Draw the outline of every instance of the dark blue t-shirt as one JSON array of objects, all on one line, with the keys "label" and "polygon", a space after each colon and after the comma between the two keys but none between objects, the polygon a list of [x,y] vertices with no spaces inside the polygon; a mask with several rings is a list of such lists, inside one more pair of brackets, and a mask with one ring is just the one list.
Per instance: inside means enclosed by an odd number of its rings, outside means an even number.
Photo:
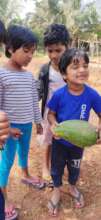
[{"label": "dark blue t-shirt", "polygon": [[[101,113],[101,97],[95,90],[90,87],[86,85],[84,85],[84,90],[81,95],[73,95],[69,92],[68,87],[67,85],[57,90],[53,95],[51,99],[48,103],[48,105],[47,105],[49,109],[56,113],[56,119],[58,123],[68,120],[79,119],[83,120],[88,121],[90,113],[91,108],[92,109],[94,110],[96,114]],[[59,139],[59,142],[61,142],[69,147],[69,146],[73,146],[72,144],[62,139]]]}]

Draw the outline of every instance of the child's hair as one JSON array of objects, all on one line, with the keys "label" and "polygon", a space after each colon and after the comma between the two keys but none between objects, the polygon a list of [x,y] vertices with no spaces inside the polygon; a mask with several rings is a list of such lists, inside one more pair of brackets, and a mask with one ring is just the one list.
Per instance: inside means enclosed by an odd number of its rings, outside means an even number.
[{"label": "child's hair", "polygon": [[44,46],[47,47],[49,45],[60,43],[66,46],[70,43],[70,36],[68,30],[65,25],[61,24],[53,24],[49,25],[44,33],[44,37],[43,42],[44,40]]},{"label": "child's hair", "polygon": [[59,65],[59,69],[61,74],[64,75],[66,74],[66,70],[69,65],[73,62],[75,64],[79,63],[81,58],[83,58],[86,63],[88,64],[89,62],[89,58],[87,53],[83,50],[75,48],[70,48],[72,49],[69,49],[65,51],[60,59]]},{"label": "child's hair", "polygon": [[33,32],[29,29],[28,28],[17,25],[12,25],[8,27],[7,33],[6,44],[6,48],[5,53],[7,57],[11,57],[11,55],[9,51],[9,49],[12,49],[13,51],[14,52],[21,47],[30,47],[36,45],[37,47],[37,39]]},{"label": "child's hair", "polygon": [[6,30],[4,25],[2,21],[0,19],[0,43],[5,43],[6,39]]}]

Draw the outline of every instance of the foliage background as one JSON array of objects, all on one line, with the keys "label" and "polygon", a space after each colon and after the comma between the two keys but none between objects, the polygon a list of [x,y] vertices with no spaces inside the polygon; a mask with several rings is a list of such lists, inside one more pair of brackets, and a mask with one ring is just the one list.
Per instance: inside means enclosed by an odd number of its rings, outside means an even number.
[{"label": "foliage background", "polygon": [[94,2],[87,3],[84,7],[82,4],[82,0],[33,0],[34,10],[25,14],[25,16],[22,16],[24,11],[24,7],[26,4],[30,4],[30,0],[21,0],[23,1],[18,0],[12,1],[14,0],[0,0],[0,19],[3,20],[6,26],[13,23],[14,24],[18,24],[25,25],[32,29],[36,34],[38,36],[39,42],[39,48],[41,49],[43,45],[42,46],[43,38],[43,33],[46,27],[50,24],[54,22],[61,23],[65,24],[69,30],[71,34],[72,38],[77,38],[77,37],[85,39],[100,39],[101,37],[101,18],[98,12],[95,4],[95,0]]}]

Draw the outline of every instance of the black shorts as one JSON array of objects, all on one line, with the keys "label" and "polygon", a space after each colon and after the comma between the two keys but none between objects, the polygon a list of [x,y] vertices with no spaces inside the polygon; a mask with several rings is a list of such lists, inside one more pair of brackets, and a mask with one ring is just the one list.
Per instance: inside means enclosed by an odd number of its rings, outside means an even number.
[{"label": "black shorts", "polygon": [[51,164],[51,173],[55,188],[56,187],[58,187],[62,185],[62,178],[64,171],[64,167],[67,166],[68,172],[68,181],[71,185],[75,185],[79,177],[80,169],[80,165],[83,154],[83,149],[82,149],[78,147],[72,146],[74,147],[69,147],[62,144],[57,140],[53,139],[52,143],[52,147]]}]

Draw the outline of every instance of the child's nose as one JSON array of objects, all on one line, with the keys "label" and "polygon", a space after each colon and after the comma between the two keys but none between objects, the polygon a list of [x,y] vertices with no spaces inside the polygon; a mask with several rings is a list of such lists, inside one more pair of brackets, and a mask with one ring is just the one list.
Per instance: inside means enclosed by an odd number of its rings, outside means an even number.
[{"label": "child's nose", "polygon": [[33,55],[32,53],[29,53],[28,56],[30,59],[34,56]]},{"label": "child's nose", "polygon": [[52,59],[57,58],[57,54],[56,53],[52,53]]},{"label": "child's nose", "polygon": [[85,70],[85,68],[84,67],[80,67],[79,70],[79,72],[84,72]]}]

